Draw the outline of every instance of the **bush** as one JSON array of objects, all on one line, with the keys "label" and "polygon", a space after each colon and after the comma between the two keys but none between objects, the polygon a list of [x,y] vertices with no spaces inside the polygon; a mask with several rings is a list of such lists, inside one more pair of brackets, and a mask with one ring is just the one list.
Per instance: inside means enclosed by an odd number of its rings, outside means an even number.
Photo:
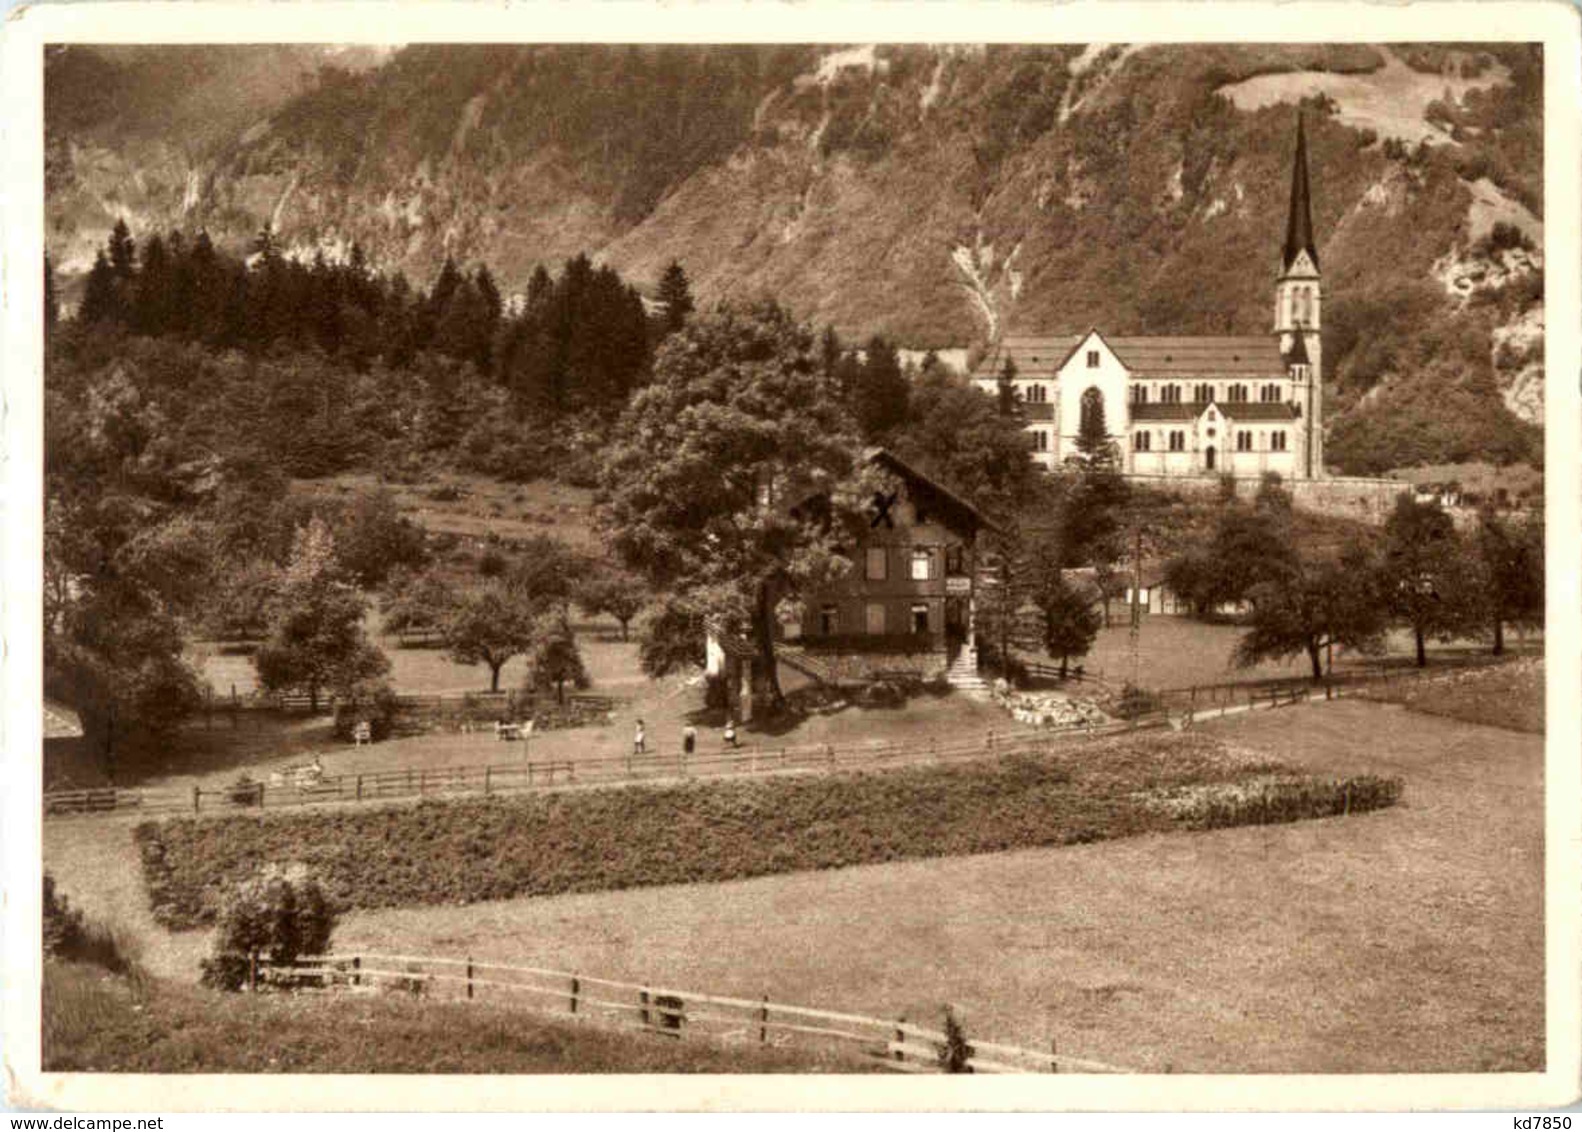
[{"label": "bush", "polygon": [[393,734],[401,708],[396,692],[386,681],[368,682],[354,687],[347,698],[336,702],[334,717],[334,735],[343,742],[352,742],[355,725],[362,720],[369,722],[373,741],[381,741]]},{"label": "bush", "polygon": [[244,772],[235,779],[226,790],[228,799],[233,805],[242,806],[262,805],[264,784],[254,780]]},{"label": "bush", "polygon": [[967,1040],[964,1028],[955,1016],[951,1007],[946,1005],[943,1028],[945,1041],[937,1044],[936,1049],[941,1071],[948,1074],[973,1073],[970,1061],[976,1052]]},{"label": "bush", "polygon": [[1124,687],[1115,709],[1114,714],[1120,718],[1130,720],[1163,710],[1163,703],[1159,696],[1149,690],[1127,683]]},{"label": "bush", "polygon": [[72,908],[64,895],[57,893],[53,878],[47,871],[43,877],[43,894],[42,935],[43,951],[46,956],[94,964],[116,973],[126,973],[132,966],[113,933],[101,925],[88,923],[80,909]]},{"label": "bush", "polygon": [[220,908],[213,955],[201,962],[203,984],[226,990],[237,991],[247,982],[254,961],[287,966],[303,956],[327,954],[336,919],[318,882],[305,876],[294,880],[277,871],[269,871],[237,885]]}]

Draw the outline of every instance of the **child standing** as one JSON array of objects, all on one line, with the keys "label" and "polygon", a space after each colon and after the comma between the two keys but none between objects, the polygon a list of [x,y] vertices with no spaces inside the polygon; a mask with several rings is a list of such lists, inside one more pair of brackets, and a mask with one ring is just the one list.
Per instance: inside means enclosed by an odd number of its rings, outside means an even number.
[{"label": "child standing", "polygon": [[646,752],[646,737],[645,728],[643,720],[639,718],[636,722],[634,737],[634,754],[641,755]]}]

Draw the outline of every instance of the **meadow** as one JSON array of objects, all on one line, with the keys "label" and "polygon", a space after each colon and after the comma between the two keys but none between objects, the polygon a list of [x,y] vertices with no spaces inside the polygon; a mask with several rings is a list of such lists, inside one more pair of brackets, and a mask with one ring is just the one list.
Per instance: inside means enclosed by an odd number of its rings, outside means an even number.
[{"label": "meadow", "polygon": [[50,961],[43,968],[42,1021],[42,1068],[47,1072],[157,1073],[498,1073],[844,1073],[881,1071],[874,1062],[830,1052],[729,1047],[696,1040],[680,1042],[547,1020],[526,1012],[479,1003],[429,1002],[400,994],[316,996],[226,994],[163,980],[106,978],[102,969]]}]

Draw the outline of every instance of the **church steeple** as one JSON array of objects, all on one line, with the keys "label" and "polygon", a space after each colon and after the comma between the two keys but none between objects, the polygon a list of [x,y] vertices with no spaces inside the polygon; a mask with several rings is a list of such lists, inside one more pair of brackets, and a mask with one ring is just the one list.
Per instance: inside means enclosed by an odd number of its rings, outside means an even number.
[{"label": "church steeple", "polygon": [[1313,234],[1308,168],[1303,117],[1299,109],[1287,231],[1282,260],[1282,269],[1288,273],[1299,255],[1305,250],[1315,270],[1319,262]]}]

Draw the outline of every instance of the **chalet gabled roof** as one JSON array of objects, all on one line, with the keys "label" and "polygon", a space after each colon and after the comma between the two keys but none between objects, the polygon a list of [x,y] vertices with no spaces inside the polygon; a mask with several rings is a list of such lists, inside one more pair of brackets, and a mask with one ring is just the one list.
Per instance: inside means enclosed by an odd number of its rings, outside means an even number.
[{"label": "chalet gabled roof", "polygon": [[920,487],[942,505],[942,515],[951,525],[968,527],[973,533],[982,528],[997,529],[997,525],[967,500],[931,476],[907,462],[885,447],[867,447],[863,453],[864,460],[882,466],[915,487]]}]

